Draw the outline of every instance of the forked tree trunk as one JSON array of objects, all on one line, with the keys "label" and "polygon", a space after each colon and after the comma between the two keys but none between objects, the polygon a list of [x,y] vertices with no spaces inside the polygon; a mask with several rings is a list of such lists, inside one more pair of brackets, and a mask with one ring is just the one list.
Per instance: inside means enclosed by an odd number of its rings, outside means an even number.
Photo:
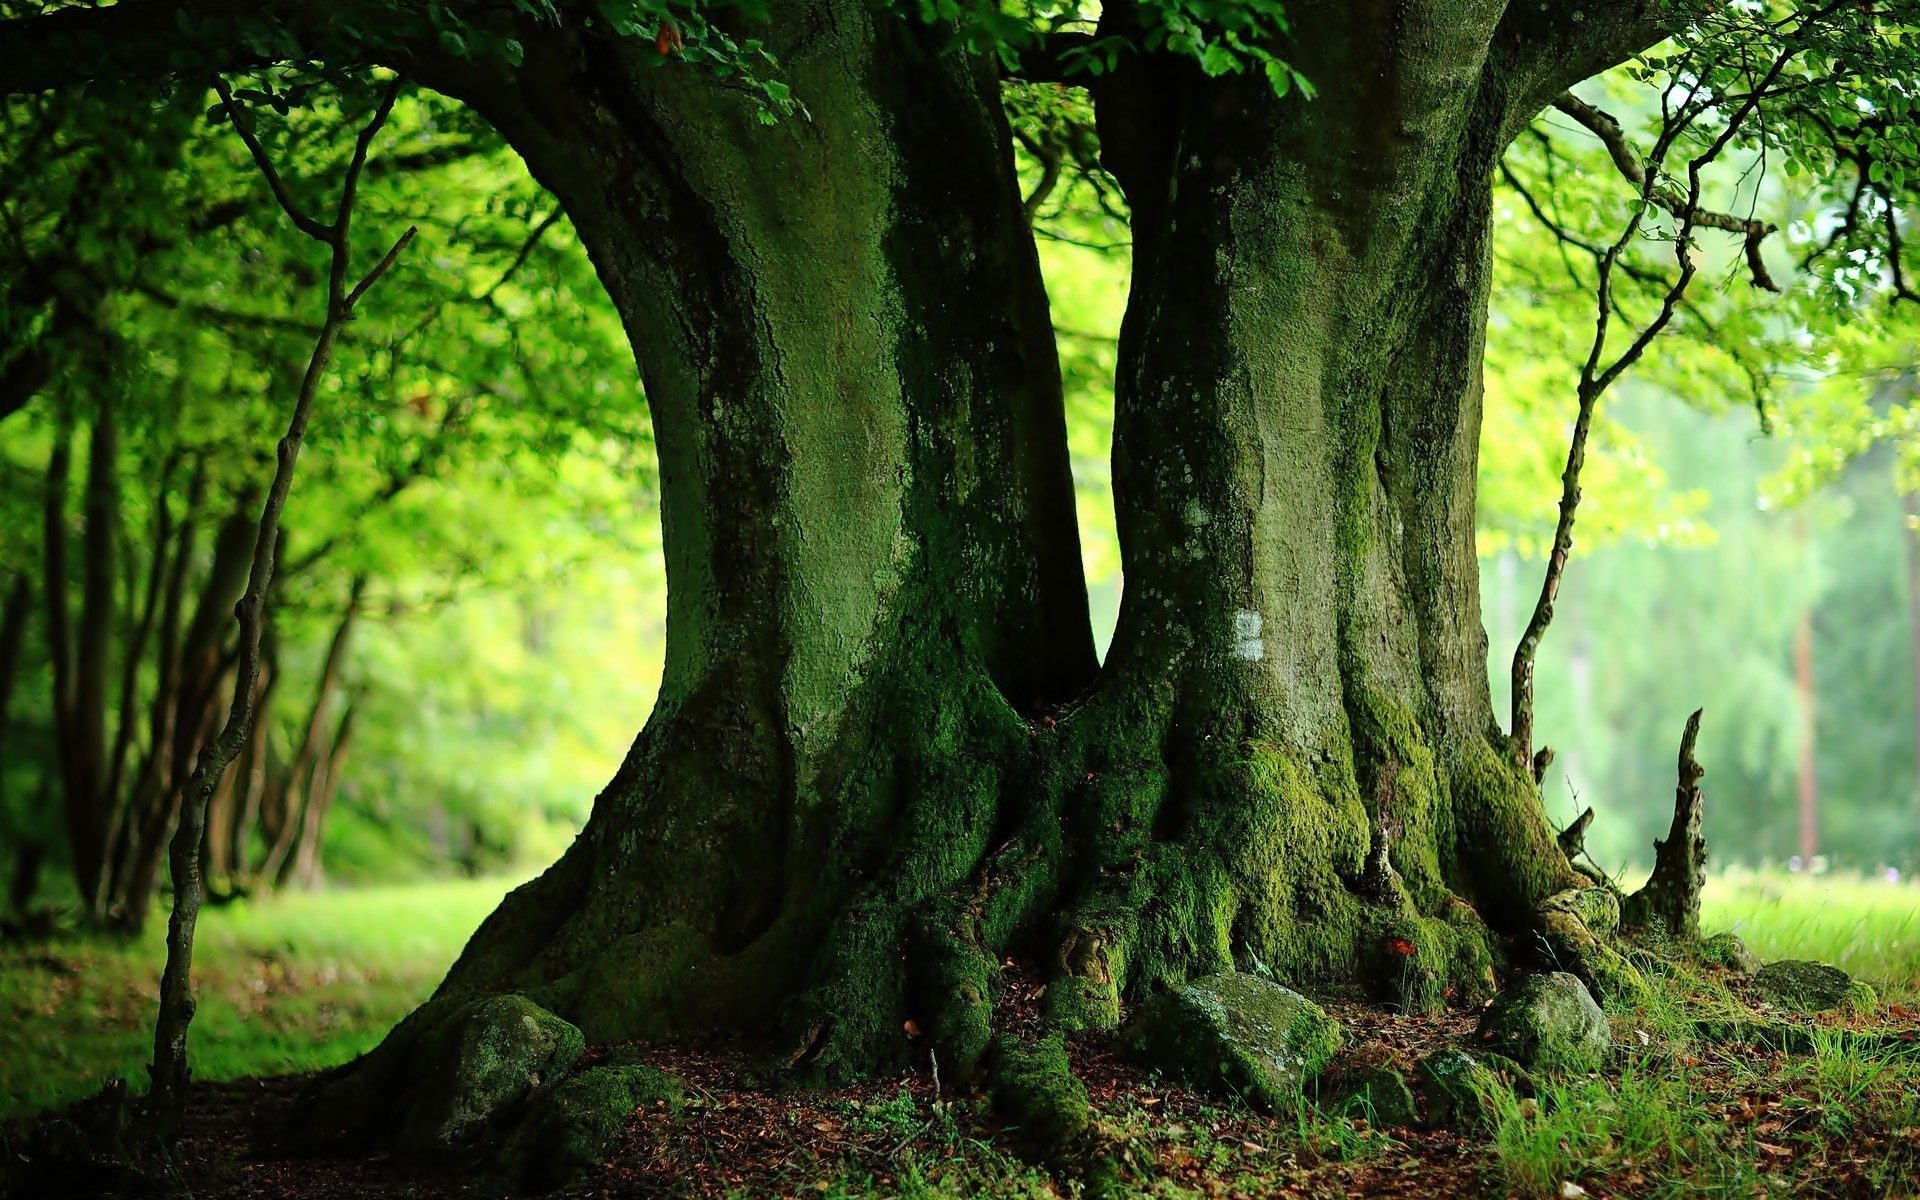
[{"label": "forked tree trunk", "polygon": [[527,30],[524,68],[485,79],[451,67],[429,81],[479,106],[564,202],[628,326],[645,379],[659,450],[669,594],[667,665],[656,711],[572,849],[482,925],[432,1002],[325,1093],[314,1124],[366,1125],[430,1067],[412,1057],[438,1021],[471,996],[517,990],[603,1041],[710,1032],[773,1033],[789,1067],[818,1078],[906,1062],[924,1028],[947,1075],[970,1075],[986,1058],[1003,955],[1021,954],[1051,978],[1046,1009],[1062,1028],[1112,1027],[1124,1004],[1193,974],[1235,967],[1424,1008],[1485,991],[1500,931],[1562,933],[1541,907],[1580,882],[1556,847],[1531,777],[1511,764],[1489,704],[1472,535],[1493,168],[1511,133],[1563,87],[1603,65],[1580,37],[1534,38],[1535,6],[1502,24],[1502,3],[1289,4],[1304,67],[1324,88],[1312,106],[1277,101],[1258,80],[1204,80],[1188,66],[1136,62],[1095,91],[1107,155],[1135,210],[1136,276],[1121,343],[1114,474],[1128,589],[1108,666],[1095,680],[1052,337],[991,72],[939,48],[944,35],[838,0],[776,4],[774,49],[807,115],[764,125],[745,91],[650,60],[653,48]]}]

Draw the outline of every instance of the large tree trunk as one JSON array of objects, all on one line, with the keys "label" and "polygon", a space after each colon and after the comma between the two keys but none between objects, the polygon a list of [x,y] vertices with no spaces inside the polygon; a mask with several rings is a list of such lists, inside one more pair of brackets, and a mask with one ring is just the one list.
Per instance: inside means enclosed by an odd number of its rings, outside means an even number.
[{"label": "large tree trunk", "polygon": [[329,1091],[315,1124],[363,1125],[425,1075],[436,1023],[485,992],[520,991],[601,1041],[712,1032],[774,1033],[790,1067],[818,1077],[903,1063],[924,1028],[949,1078],[988,1061],[1002,956],[1023,955],[1048,977],[1047,1014],[1061,1028],[1112,1028],[1125,1003],[1198,972],[1238,968],[1424,1008],[1485,992],[1501,931],[1584,936],[1541,908],[1580,882],[1554,843],[1531,775],[1514,764],[1490,710],[1472,535],[1493,167],[1517,124],[1588,69],[1592,49],[1574,37],[1527,44],[1533,9],[1501,26],[1502,3],[1290,4],[1304,67],[1324,88],[1312,106],[1277,101],[1259,80],[1204,80],[1191,66],[1140,58],[1095,91],[1107,156],[1135,208],[1136,277],[1122,336],[1114,472],[1128,588],[1107,669],[1094,676],[1051,331],[990,72],[938,48],[943,35],[836,0],[775,5],[776,50],[808,116],[762,124],[744,91],[646,60],[653,48],[528,32],[524,69],[484,80],[450,69],[433,83],[473,100],[564,202],[626,322],[646,381],[660,455],[669,597],[667,667],[656,711],[574,847],[484,923],[431,1003]]},{"label": "large tree trunk", "polygon": [[[1117,383],[1113,479],[1127,588],[1102,690],[1087,714],[1089,838],[1103,845],[1089,868],[1104,878],[1087,924],[1126,952],[1115,982],[1126,992],[1200,972],[1261,964],[1305,985],[1357,984],[1400,1004],[1435,1005],[1446,987],[1472,995],[1487,975],[1486,923],[1512,930],[1532,922],[1542,901],[1577,882],[1553,841],[1531,779],[1509,765],[1490,709],[1474,540],[1474,502],[1490,245],[1490,178],[1507,136],[1510,81],[1484,59],[1499,3],[1364,14],[1333,4],[1291,6],[1303,71],[1324,84],[1312,103],[1275,99],[1261,78],[1209,80],[1186,64],[1146,63],[1094,88],[1106,162],[1125,186],[1135,219],[1135,269]],[[1374,20],[1385,37],[1355,38],[1353,21]],[[1413,944],[1416,971],[1389,947]]]},{"label": "large tree trunk", "polygon": [[980,860],[1031,807],[1029,715],[1080,692],[1096,667],[1077,543],[1058,373],[1036,255],[1022,217],[994,75],[985,62],[941,53],[941,33],[837,1],[785,6],[775,24],[792,39],[775,47],[807,116],[764,123],[750,94],[692,69],[661,68],[651,44],[535,35],[512,82],[443,81],[490,116],[565,204],[627,325],[644,378],[659,451],[668,598],[666,666],[655,712],[573,848],[547,874],[513,894],[478,932],[440,990],[441,1000],[502,988],[522,990],[601,1040],[782,1026],[822,1071],[867,1068],[905,1055],[898,949],[925,903],[968,887]]}]

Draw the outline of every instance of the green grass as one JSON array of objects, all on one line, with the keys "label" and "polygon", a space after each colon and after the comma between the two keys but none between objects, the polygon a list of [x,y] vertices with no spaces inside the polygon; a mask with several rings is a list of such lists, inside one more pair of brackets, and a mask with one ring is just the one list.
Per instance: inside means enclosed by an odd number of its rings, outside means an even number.
[{"label": "green grass", "polygon": [[[479,880],[282,896],[258,903],[240,902],[203,913],[197,942],[195,979],[199,1006],[192,1033],[191,1062],[196,1079],[217,1080],[320,1069],[346,1060],[370,1047],[436,985],[470,934],[513,881]],[[74,937],[30,946],[0,946],[0,1115],[77,1100],[116,1072],[143,1089],[165,933],[158,922],[137,942]]]},{"label": "green grass", "polygon": [[1920,886],[1849,874],[1800,875],[1732,869],[1711,877],[1703,899],[1703,930],[1710,932],[1733,929],[1762,960],[1811,959],[1836,965],[1874,985],[1884,998],[1904,1004],[1920,999]]}]

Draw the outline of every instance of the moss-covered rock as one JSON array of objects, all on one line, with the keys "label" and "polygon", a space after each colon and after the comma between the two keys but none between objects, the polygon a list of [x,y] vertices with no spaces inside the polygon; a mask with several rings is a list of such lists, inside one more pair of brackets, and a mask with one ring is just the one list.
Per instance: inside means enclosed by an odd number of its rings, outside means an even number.
[{"label": "moss-covered rock", "polygon": [[1778,1008],[1794,1012],[1809,1013],[1848,1009],[1859,1001],[1853,986],[1854,982],[1846,972],[1832,966],[1804,960],[1783,960],[1762,966],[1752,978],[1753,988],[1762,1000]]},{"label": "moss-covered rock", "polygon": [[1477,1043],[1486,1050],[1505,1055],[1525,1067],[1551,1071],[1581,1071],[1597,1069],[1611,1042],[1607,1018],[1579,978],[1560,971],[1521,976],[1499,992],[1483,1014],[1476,1035]]},{"label": "moss-covered rock", "polygon": [[577,1182],[599,1166],[608,1147],[636,1109],[659,1106],[678,1113],[685,1100],[684,1083],[677,1077],[644,1064],[610,1064],[593,1067],[567,1080],[538,1101],[517,1128],[506,1152],[506,1173],[526,1190],[545,1192]]},{"label": "moss-covered rock", "polygon": [[1418,1104],[1406,1077],[1413,1060],[1384,1042],[1375,1041],[1362,1044],[1344,1054],[1322,1074],[1317,1098],[1322,1106],[1340,1114],[1364,1116],[1378,1128],[1407,1127],[1419,1121]]},{"label": "moss-covered rock", "polygon": [[1229,971],[1195,980],[1149,1004],[1124,1030],[1120,1048],[1135,1061],[1202,1090],[1229,1097],[1240,1097],[1272,1109],[1284,1107],[1300,1094],[1304,1081],[1320,1072],[1342,1041],[1338,1025],[1317,1005],[1289,989],[1248,974]]},{"label": "moss-covered rock", "polygon": [[497,1121],[563,1076],[584,1051],[584,1039],[576,1027],[517,994],[479,999],[453,1013],[428,1033],[411,1061],[415,1099],[397,1134],[400,1148],[410,1153],[440,1154],[472,1145]]},{"label": "moss-covered rock", "polygon": [[994,1038],[988,1054],[988,1096],[999,1116],[1017,1129],[1022,1138],[1045,1155],[1067,1146],[1092,1123],[1092,1111],[1084,1086],[1071,1070],[1062,1035],[1056,1034],[1033,1042],[1002,1033]]},{"label": "moss-covered rock", "polygon": [[1760,961],[1739,937],[1729,931],[1703,939],[1695,948],[1695,958],[1705,965],[1722,969],[1744,976],[1752,976],[1762,968]]},{"label": "moss-covered rock", "polygon": [[1328,1097],[1338,1111],[1365,1116],[1374,1127],[1384,1129],[1412,1126],[1420,1120],[1417,1101],[1405,1074],[1392,1066],[1361,1066],[1339,1074],[1329,1087]]},{"label": "moss-covered rock", "polygon": [[1415,1073],[1426,1096],[1429,1124],[1465,1132],[1482,1131],[1494,1124],[1497,1098],[1501,1089],[1512,1087],[1512,1080],[1504,1072],[1463,1050],[1449,1047],[1432,1053],[1416,1063]]}]

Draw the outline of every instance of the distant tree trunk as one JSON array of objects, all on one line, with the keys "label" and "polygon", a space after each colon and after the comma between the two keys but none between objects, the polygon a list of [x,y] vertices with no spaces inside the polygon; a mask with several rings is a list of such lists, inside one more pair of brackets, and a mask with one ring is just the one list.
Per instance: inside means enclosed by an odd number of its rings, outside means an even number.
[{"label": "distant tree trunk", "polygon": [[109,764],[107,728],[118,578],[117,546],[121,508],[118,475],[119,431],[111,391],[102,395],[89,438],[88,469],[84,495],[85,527],[83,545],[81,618],[76,641],[75,709],[71,727],[77,761],[76,792],[66,799],[77,815],[69,820],[84,830],[86,868],[77,878],[84,896],[95,886],[104,860],[113,799],[107,791]]},{"label": "distant tree trunk", "polygon": [[[1798,830],[1798,854],[1810,870],[1819,847],[1819,794],[1817,768],[1817,700],[1814,667],[1814,613],[1811,605],[1801,610],[1796,622],[1794,647],[1795,687],[1799,705],[1800,729],[1796,783]],[[1796,522],[1797,536],[1804,555],[1808,544],[1806,522],[1803,514]]]},{"label": "distant tree trunk", "polygon": [[[179,649],[162,659],[161,688],[154,713],[153,740],[130,802],[108,906],[117,928],[130,932],[144,928],[157,885],[160,865],[177,812],[184,773],[213,728],[231,669],[223,644],[232,608],[243,590],[251,557],[254,523],[243,508],[226,517],[216,534],[212,558],[184,632],[169,640]],[[162,627],[179,628],[181,596],[176,592],[169,597],[170,612]]]},{"label": "distant tree trunk", "polygon": [[[23,839],[14,850],[8,889],[8,910],[17,920],[29,916],[33,900],[37,893],[47,850],[45,844],[37,840]],[[42,801],[49,799],[47,789],[42,790]]]},{"label": "distant tree trunk", "polygon": [[300,875],[294,853],[309,835],[317,836],[318,813],[312,815],[318,793],[324,791],[328,757],[332,750],[327,736],[334,730],[333,714],[367,582],[365,573],[352,579],[346,604],[328,646],[298,749],[277,802],[278,818],[268,851],[256,876],[263,882],[279,887]]},{"label": "distant tree trunk", "polygon": [[156,681],[147,714],[147,734],[139,768],[116,799],[106,870],[92,902],[97,913],[110,914],[122,893],[122,886],[145,827],[148,804],[171,777],[173,736],[180,705],[181,642],[188,578],[195,564],[206,482],[205,460],[196,457],[182,512],[171,542],[156,548],[157,561],[166,563],[152,654]]},{"label": "distant tree trunk", "polygon": [[75,881],[83,898],[96,895],[106,865],[113,805],[107,789],[109,761],[106,728],[117,578],[116,538],[119,513],[117,424],[111,399],[103,399],[91,426],[84,493],[80,620],[76,630],[70,613],[67,508],[72,433],[70,409],[59,418],[45,484],[44,543],[48,640],[53,668],[52,714],[59,761],[60,794]]},{"label": "distant tree trunk", "polygon": [[1920,493],[1903,489],[1904,514],[1903,529],[1907,582],[1907,609],[1910,637],[1910,660],[1913,685],[1913,750],[1915,757],[1915,775],[1912,798],[1914,808],[1915,842],[1920,845]]},{"label": "distant tree trunk", "polygon": [[342,714],[311,784],[303,816],[301,833],[289,870],[290,881],[296,886],[309,889],[317,886],[322,876],[325,821],[340,787],[349,757],[354,727],[354,709],[348,706]]},{"label": "distant tree trunk", "polygon": [[[138,615],[129,622],[122,653],[120,691],[113,743],[102,791],[109,821],[102,837],[103,862],[110,862],[113,843],[125,820],[126,771],[138,717],[140,673],[161,607],[160,598],[167,585],[167,575],[172,553],[173,523],[169,487],[174,464],[171,458],[161,472],[155,499],[147,580]],[[124,573],[130,584],[135,574],[130,562]],[[129,594],[128,609],[134,608]]]},{"label": "distant tree trunk", "polygon": [[[32,601],[32,589],[29,576],[23,573],[14,578],[0,607],[0,772],[4,772],[14,686],[19,676],[24,639]],[[47,847],[38,839],[23,836],[15,847],[9,882],[8,910],[17,916],[26,914],[36,890]],[[0,797],[4,796],[5,779],[0,776]],[[46,789],[43,776],[43,796]]]},{"label": "distant tree trunk", "polygon": [[100,873],[99,855],[83,812],[68,800],[81,788],[76,751],[77,744],[74,649],[69,590],[67,503],[71,464],[72,420],[70,406],[62,406],[57,418],[43,486],[43,590],[51,683],[50,712],[56,750],[56,775],[74,874],[82,896],[92,895]]},{"label": "distant tree trunk", "polygon": [[8,733],[14,687],[20,673],[22,652],[32,599],[31,577],[23,573],[15,576],[7,590],[4,602],[0,604],[0,763],[5,763],[4,748]]}]

